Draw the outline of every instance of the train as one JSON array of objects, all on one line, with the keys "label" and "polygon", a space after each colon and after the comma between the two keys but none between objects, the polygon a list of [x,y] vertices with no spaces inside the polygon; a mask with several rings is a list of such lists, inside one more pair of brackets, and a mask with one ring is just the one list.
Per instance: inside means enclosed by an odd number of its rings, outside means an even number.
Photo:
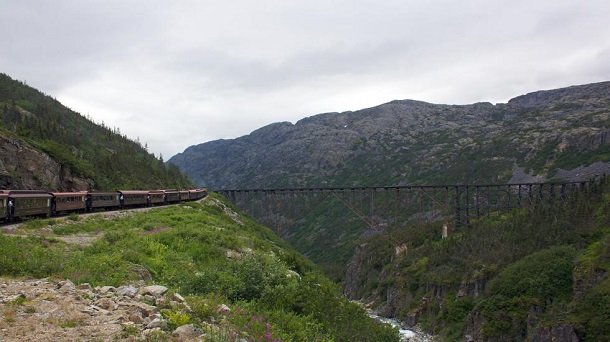
[{"label": "train", "polygon": [[48,217],[74,213],[83,213],[101,210],[115,210],[139,207],[146,207],[171,204],[202,199],[207,196],[207,188],[186,190],[135,190],[101,191],[55,192],[50,192],[34,190],[0,190],[0,221],[9,222],[27,217]]}]

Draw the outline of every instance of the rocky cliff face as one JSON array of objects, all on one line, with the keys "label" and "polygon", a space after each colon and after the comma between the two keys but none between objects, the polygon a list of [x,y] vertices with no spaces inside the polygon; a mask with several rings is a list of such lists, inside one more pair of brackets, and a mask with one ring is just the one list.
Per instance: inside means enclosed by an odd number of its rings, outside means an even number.
[{"label": "rocky cliff face", "polygon": [[439,105],[409,100],[392,102],[354,112],[320,114],[300,120],[295,125],[287,122],[271,124],[241,138],[215,141],[192,146],[168,161],[177,165],[197,183],[215,189],[271,187],[344,186],[387,185],[525,181],[559,178],[577,180],[610,171],[610,82],[600,83],[532,93],[514,98],[506,104]]},{"label": "rocky cliff face", "polygon": [[0,189],[42,189],[52,191],[72,191],[87,190],[92,187],[92,181],[88,179],[72,174],[68,168],[64,167],[49,156],[31,147],[26,143],[16,138],[6,135],[0,135]]}]

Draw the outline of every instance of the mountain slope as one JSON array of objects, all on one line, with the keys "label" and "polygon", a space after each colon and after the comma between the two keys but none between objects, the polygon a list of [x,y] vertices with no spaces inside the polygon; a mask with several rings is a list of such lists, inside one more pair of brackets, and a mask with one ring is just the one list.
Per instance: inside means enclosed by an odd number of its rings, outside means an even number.
[{"label": "mountain slope", "polygon": [[97,125],[90,120],[67,108],[56,100],[25,84],[0,73],[0,177],[3,188],[22,189],[42,189],[66,191],[75,190],[129,188],[127,189],[150,188],[181,188],[191,186],[191,182],[174,166],[168,166],[147,151],[140,143],[120,134],[119,130]]},{"label": "mountain slope", "polygon": [[442,341],[606,341],[610,335],[610,227],[610,178],[604,177],[586,192],[568,199],[541,206],[519,209],[473,221],[470,227],[442,239],[439,222],[423,226],[402,227],[386,234],[380,234],[361,240],[354,257],[350,262],[345,292],[348,297],[367,303],[384,315],[398,317],[408,326],[419,324],[426,330],[440,336]]},{"label": "mountain slope", "polygon": [[[555,179],[580,180],[610,172],[610,81],[553,90],[541,91],[517,97],[504,104],[439,105],[410,100],[396,101],[354,112],[320,114],[300,120],[296,123],[275,123],[259,129],[246,136],[231,140],[220,140],[192,146],[168,161],[177,165],[197,183],[213,189],[223,189],[374,186],[527,182]],[[359,242],[367,233],[366,224],[350,218],[350,213],[328,204],[319,206],[291,229],[275,228],[278,233],[337,280],[345,280],[345,269]]]},{"label": "mountain slope", "polygon": [[[206,199],[169,206],[91,215],[61,219],[30,221],[8,231],[0,230],[0,335],[3,341],[81,341],[85,340],[126,341],[399,341],[397,331],[379,324],[368,317],[363,308],[342,296],[337,286],[321,275],[313,264],[297,253],[268,229],[255,222],[218,195],[210,194]],[[26,281],[38,285],[38,290],[16,289],[13,281],[2,278],[47,278],[40,281]],[[189,324],[200,338],[171,335],[175,328]],[[147,290],[145,285],[164,285]],[[56,285],[59,279],[70,279]]]},{"label": "mountain slope", "polygon": [[[216,189],[239,188],[328,186],[364,186],[454,183],[491,183],[550,179],[554,177],[575,179],[610,171],[610,81],[547,91],[541,91],[517,97],[504,104],[441,105],[409,100],[391,102],[375,107],[352,112],[320,114],[300,120],[295,124],[285,122],[268,125],[240,138],[210,142],[190,147],[168,161],[177,165],[198,184]],[[580,169],[575,172],[565,172],[584,166],[592,169]]]}]

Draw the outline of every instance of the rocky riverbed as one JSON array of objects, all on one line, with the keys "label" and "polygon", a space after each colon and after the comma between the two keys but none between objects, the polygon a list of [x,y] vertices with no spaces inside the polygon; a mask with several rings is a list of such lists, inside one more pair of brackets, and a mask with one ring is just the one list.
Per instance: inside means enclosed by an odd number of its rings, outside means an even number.
[{"label": "rocky riverbed", "polygon": [[410,342],[432,342],[436,341],[433,336],[429,335],[425,333],[417,326],[407,329],[402,327],[401,323],[398,320],[389,318],[382,317],[373,313],[369,313],[370,317],[379,321],[386,324],[390,325],[395,328],[398,328],[401,337],[401,341]]}]

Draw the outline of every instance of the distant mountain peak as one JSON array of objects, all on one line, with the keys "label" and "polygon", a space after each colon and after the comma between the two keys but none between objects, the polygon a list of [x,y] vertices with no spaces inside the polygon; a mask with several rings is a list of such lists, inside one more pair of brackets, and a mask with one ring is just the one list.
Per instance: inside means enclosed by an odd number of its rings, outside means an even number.
[{"label": "distant mountain peak", "polygon": [[[324,113],[304,118],[293,124],[286,122],[274,123],[256,130],[249,135],[235,139],[205,143],[192,147],[170,159],[199,184],[214,188],[292,187],[319,186],[385,186],[411,184],[484,183],[500,183],[509,181],[519,174],[520,179],[550,179],[559,175],[575,180],[597,173],[610,171],[610,81],[534,92],[516,97],[505,104],[478,103],[466,105],[445,105],[413,100],[397,100],[361,110],[338,113]],[[571,172],[571,170],[596,165],[590,172]]]}]

